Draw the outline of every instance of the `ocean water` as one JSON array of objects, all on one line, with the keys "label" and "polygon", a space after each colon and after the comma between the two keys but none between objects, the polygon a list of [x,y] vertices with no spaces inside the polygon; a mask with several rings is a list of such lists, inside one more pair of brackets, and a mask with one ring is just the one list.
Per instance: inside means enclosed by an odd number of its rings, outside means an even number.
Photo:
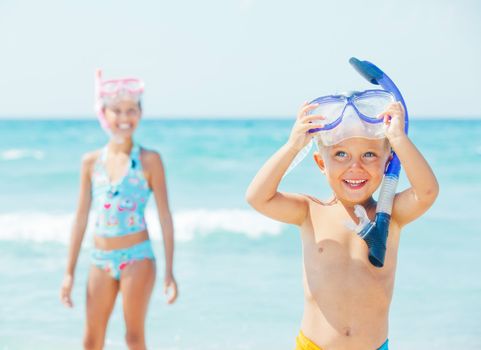
[{"label": "ocean water", "polygon": [[[288,138],[292,120],[151,120],[145,119],[135,137],[143,146],[160,151],[166,167],[169,193],[176,231],[175,272],[181,294],[175,306],[166,306],[161,290],[162,274],[158,276],[147,320],[147,340],[150,349],[292,349],[300,324],[303,298],[301,280],[301,244],[296,228],[269,220],[252,211],[244,201],[245,189],[259,167]],[[80,159],[84,152],[101,147],[107,139],[95,121],[0,120],[0,349],[81,349],[85,304],[85,284],[89,265],[88,253],[92,235],[88,233],[79,259],[73,295],[75,306],[71,311],[60,304],[58,296],[65,265],[69,232],[77,199]],[[405,228],[401,241],[395,290],[390,316],[390,344],[392,349],[481,349],[481,216],[479,211],[481,194],[481,120],[454,120],[414,120],[411,124],[411,137],[433,167],[441,186],[440,196],[435,204],[422,218]],[[284,190],[309,193],[322,198],[331,193],[325,180],[316,170],[312,161],[306,160],[290,174],[280,188]],[[109,324],[106,349],[124,349],[124,328],[121,306],[118,302]],[[158,258],[159,272],[163,272],[163,252],[153,200],[148,207],[147,218]],[[403,174],[399,188],[406,188],[407,181]]]}]

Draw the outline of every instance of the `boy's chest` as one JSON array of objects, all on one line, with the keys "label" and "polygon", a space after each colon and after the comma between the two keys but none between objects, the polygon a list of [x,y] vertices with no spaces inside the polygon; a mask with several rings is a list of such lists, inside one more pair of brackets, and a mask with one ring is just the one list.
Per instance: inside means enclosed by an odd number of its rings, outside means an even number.
[{"label": "boy's chest", "polygon": [[328,209],[321,211],[311,210],[311,225],[310,229],[312,233],[311,242],[320,253],[340,250],[352,257],[356,257],[360,254],[367,253],[367,244],[353,231],[352,227],[353,219],[347,214],[335,209],[330,210]]},{"label": "boy's chest", "polygon": [[319,208],[310,211],[310,221],[302,230],[304,263],[307,271],[323,275],[338,274],[345,277],[352,274],[358,278],[365,274],[369,278],[376,276],[377,279],[390,274],[395,265],[398,241],[398,234],[391,234],[388,238],[388,252],[385,268],[379,269],[373,266],[368,259],[368,247],[366,242],[362,238],[361,239],[348,223],[354,221],[347,213],[335,208]]}]

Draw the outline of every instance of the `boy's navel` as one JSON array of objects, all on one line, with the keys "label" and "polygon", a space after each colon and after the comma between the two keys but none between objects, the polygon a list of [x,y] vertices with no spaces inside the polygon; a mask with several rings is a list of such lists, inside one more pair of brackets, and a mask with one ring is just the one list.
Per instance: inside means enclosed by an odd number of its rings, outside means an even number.
[{"label": "boy's navel", "polygon": [[318,250],[318,252],[319,254],[323,253],[324,248],[323,247],[319,247]]}]

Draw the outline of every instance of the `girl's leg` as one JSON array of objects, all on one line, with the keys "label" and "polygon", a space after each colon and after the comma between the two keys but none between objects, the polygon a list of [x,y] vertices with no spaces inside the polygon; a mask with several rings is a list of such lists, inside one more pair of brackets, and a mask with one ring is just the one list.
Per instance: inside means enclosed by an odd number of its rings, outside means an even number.
[{"label": "girl's leg", "polygon": [[122,294],[123,309],[126,326],[126,342],[130,350],[146,350],[144,327],[148,304],[154,286],[155,278],[155,261],[150,259],[146,259],[132,262],[122,270],[120,281],[120,290]]},{"label": "girl's leg", "polygon": [[84,349],[103,349],[105,336],[108,320],[114,306],[116,297],[119,289],[119,282],[113,278],[108,272],[102,270],[95,266],[91,266],[88,280],[87,291],[87,309],[86,328],[84,338]]}]

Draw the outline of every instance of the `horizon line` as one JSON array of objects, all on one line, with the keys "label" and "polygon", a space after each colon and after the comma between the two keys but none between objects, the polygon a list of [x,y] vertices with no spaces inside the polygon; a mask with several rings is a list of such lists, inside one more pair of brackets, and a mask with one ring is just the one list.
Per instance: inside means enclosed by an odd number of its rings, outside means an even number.
[{"label": "horizon line", "polygon": [[[210,116],[206,115],[190,116],[183,115],[161,116],[145,115],[143,120],[204,120],[219,120],[223,121],[234,120],[292,120],[296,118],[293,116],[257,116],[253,115],[245,116],[234,115],[228,116]],[[4,121],[27,120],[50,121],[97,121],[97,117],[95,115],[87,116],[54,116],[32,115],[22,115],[10,116],[0,115],[0,120]],[[469,115],[457,116],[443,115],[439,116],[429,115],[424,115],[414,116],[410,115],[410,120],[424,120],[428,119],[433,120],[481,120],[481,115]]]}]

